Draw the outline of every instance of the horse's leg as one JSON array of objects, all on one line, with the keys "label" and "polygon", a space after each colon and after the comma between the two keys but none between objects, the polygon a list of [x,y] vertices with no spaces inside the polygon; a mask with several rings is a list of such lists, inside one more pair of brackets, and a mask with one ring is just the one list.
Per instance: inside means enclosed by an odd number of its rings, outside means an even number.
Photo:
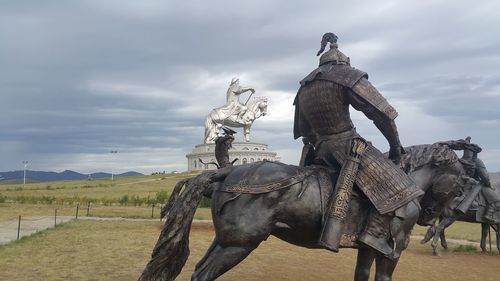
[{"label": "horse's leg", "polygon": [[250,130],[250,124],[249,126],[248,124],[243,126],[244,138],[245,142],[250,142],[250,136],[249,138]]},{"label": "horse's leg", "polygon": [[[445,230],[443,229],[442,233],[440,235],[441,246],[446,250],[448,249],[448,247],[445,235]],[[439,220],[440,223],[442,221],[442,217],[440,217]]]},{"label": "horse's leg", "polygon": [[437,248],[437,244],[439,239],[441,235],[447,227],[451,225],[455,220],[455,218],[449,217],[443,217],[442,221],[438,224],[436,228],[436,232],[433,238],[433,240],[431,244],[433,248],[433,251],[435,256],[439,256],[439,253]]},{"label": "horse's leg", "polygon": [[496,237],[497,249],[500,255],[500,223],[496,225]]},{"label": "horse's leg", "polygon": [[445,235],[445,232],[444,229],[440,236],[441,244],[441,245],[446,251],[448,248],[448,247]]},{"label": "horse's leg", "polygon": [[481,223],[481,234],[480,247],[482,251],[482,252],[486,252],[486,238],[487,238],[490,225],[487,223]]},{"label": "horse's leg", "polygon": [[435,232],[436,234],[435,227],[437,226],[433,225],[428,228],[426,233],[424,237],[421,241],[420,243],[423,244],[427,243],[433,236],[434,238]]},{"label": "horse's leg", "polygon": [[207,281],[214,280],[232,268],[247,257],[256,246],[225,247],[222,246],[215,240],[214,240],[208,251],[196,266],[191,279],[193,281]]},{"label": "horse's leg", "polygon": [[392,276],[395,269],[400,258],[392,260],[380,254],[376,254],[376,272],[375,281],[390,281],[392,280]]},{"label": "horse's leg", "polygon": [[375,258],[375,251],[370,248],[360,248],[359,250],[358,248],[357,260],[354,280],[357,281],[368,281],[370,274],[371,267]]}]

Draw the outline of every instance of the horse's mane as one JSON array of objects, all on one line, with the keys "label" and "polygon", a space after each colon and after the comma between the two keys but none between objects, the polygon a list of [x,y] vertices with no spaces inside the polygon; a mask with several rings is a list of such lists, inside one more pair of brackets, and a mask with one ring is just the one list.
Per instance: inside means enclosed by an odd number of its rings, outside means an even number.
[{"label": "horse's mane", "polygon": [[437,143],[430,144],[418,145],[410,146],[405,148],[406,154],[404,154],[401,160],[401,165],[407,173],[409,173],[418,169],[423,166],[428,165],[438,166],[445,165],[451,165],[458,161],[459,159],[455,152],[450,148],[448,146]]}]

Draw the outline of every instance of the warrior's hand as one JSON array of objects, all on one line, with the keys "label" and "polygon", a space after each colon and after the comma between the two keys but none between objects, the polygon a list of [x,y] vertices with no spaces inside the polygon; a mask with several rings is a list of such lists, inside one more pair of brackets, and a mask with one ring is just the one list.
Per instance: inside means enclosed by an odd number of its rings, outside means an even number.
[{"label": "warrior's hand", "polygon": [[393,164],[399,165],[401,160],[401,156],[404,154],[405,154],[404,148],[401,146],[397,146],[399,147],[391,147],[389,151],[389,159],[390,159],[395,163]]}]

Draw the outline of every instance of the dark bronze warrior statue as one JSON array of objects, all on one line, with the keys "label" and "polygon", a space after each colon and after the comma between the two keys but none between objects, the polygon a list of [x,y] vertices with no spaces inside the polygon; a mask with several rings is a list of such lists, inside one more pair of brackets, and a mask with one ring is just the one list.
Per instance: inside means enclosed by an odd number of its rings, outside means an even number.
[{"label": "dark bronze warrior statue", "polygon": [[[324,51],[326,44],[330,42],[330,49],[320,57],[319,66],[300,82],[301,86],[294,101],[295,110],[294,138],[306,137],[302,158],[303,165],[320,164],[337,169],[342,168],[336,188],[336,194],[330,200],[330,213],[325,220],[322,235],[319,244],[337,252],[339,234],[342,230],[342,223],[346,215],[342,210],[347,208],[342,206],[348,203],[353,182],[370,200],[374,207],[371,212],[365,229],[358,240],[388,256],[396,255],[388,242],[392,240],[390,223],[393,216],[398,215],[398,208],[421,195],[422,191],[418,189],[413,181],[397,166],[404,151],[401,145],[394,120],[397,115],[396,111],[368,80],[367,74],[350,66],[350,59],[338,49],[337,41],[338,37],[332,33],[325,33],[318,56]],[[348,165],[350,157],[349,151],[356,141],[364,141],[356,131],[349,114],[349,105],[361,111],[371,120],[387,139],[390,145],[389,160],[382,153],[369,143],[359,159],[355,165]],[[338,186],[344,175],[346,187]]]}]

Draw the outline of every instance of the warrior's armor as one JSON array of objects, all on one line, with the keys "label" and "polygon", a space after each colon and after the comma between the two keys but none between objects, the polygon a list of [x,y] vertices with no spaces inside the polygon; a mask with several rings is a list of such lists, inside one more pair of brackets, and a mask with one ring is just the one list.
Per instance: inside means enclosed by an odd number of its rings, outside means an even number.
[{"label": "warrior's armor", "polygon": [[324,164],[338,169],[344,164],[347,158],[347,152],[354,138],[360,138],[356,131],[349,114],[349,105],[362,112],[371,120],[387,139],[390,145],[389,159],[385,158],[383,154],[369,143],[366,151],[362,156],[356,176],[355,184],[368,197],[375,207],[371,213],[366,229],[359,238],[360,242],[364,243],[387,255],[391,255],[392,249],[388,242],[390,238],[389,225],[395,210],[423,194],[409,177],[392,162],[398,163],[403,152],[394,120],[397,115],[396,111],[368,80],[367,74],[350,66],[350,59],[337,48],[337,36],[331,33],[323,35],[322,48],[317,54],[320,55],[328,41],[331,49],[321,56],[319,66],[300,82],[301,86],[294,101],[295,111],[294,138],[305,137],[313,144],[316,155],[314,159],[314,164]]}]

